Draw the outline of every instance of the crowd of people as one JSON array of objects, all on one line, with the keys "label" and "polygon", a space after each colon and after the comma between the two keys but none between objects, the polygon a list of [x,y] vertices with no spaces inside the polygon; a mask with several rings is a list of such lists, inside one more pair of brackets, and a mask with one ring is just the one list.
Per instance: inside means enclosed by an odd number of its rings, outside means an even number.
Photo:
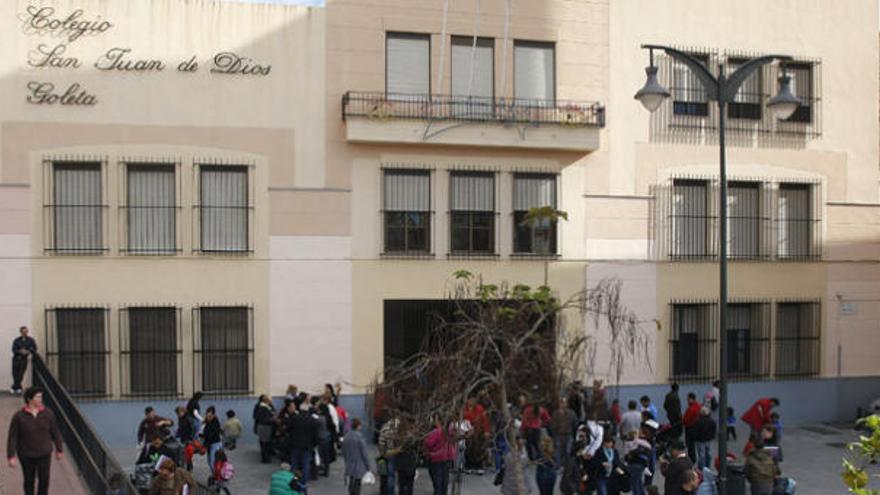
[{"label": "crowd of people", "polygon": [[[260,442],[260,459],[262,463],[283,462],[271,479],[270,495],[304,495],[310,483],[330,475],[330,466],[342,455],[348,494],[359,495],[363,485],[378,481],[380,495],[412,495],[417,467],[426,464],[435,495],[448,495],[453,476],[483,474],[494,467],[495,482],[503,495],[520,493],[518,484],[523,480],[527,493],[572,495],[663,494],[713,494],[718,460],[713,448],[718,433],[719,407],[717,382],[703,398],[689,392],[682,404],[678,385],[673,383],[662,404],[665,419],[648,395],[628,401],[609,400],[600,381],[589,387],[575,381],[555,405],[537,403],[522,394],[505,414],[492,406],[486,395],[469,398],[458,420],[444,423],[438,419],[430,433],[416,439],[398,433],[412,429],[411,419],[379,410],[376,415],[375,434],[379,457],[371,459],[359,419],[350,417],[339,404],[339,386],[327,385],[320,395],[311,395],[291,385],[278,410],[270,396],[262,395],[252,409],[254,431]],[[202,394],[197,393],[183,406],[176,408],[177,421],[162,417],[148,407],[136,433],[141,446],[136,472],[142,486],[157,489],[194,483],[191,473],[195,456],[204,456],[212,474],[208,482],[223,485],[235,475],[225,451],[234,449],[244,429],[234,410],[227,411],[222,424],[213,405],[201,411]],[[754,495],[781,495],[793,493],[793,482],[780,474],[782,426],[776,398],[761,398],[740,417],[751,431],[740,460]],[[730,408],[725,433],[730,438],[736,438],[736,418]],[[662,493],[655,482],[658,472],[663,474]],[[738,456],[728,451],[728,459],[737,460]]]},{"label": "crowd of people", "polygon": [[[400,445],[395,431],[405,427],[399,417],[378,418],[383,424],[378,433],[380,491],[381,495],[411,495],[416,466],[421,455],[428,467],[435,495],[449,494],[450,472],[481,474],[486,467],[494,464],[496,484],[504,495],[520,494],[515,466],[519,466],[527,493],[575,495],[592,494],[602,495],[663,493],[668,495],[715,494],[719,460],[712,450],[718,435],[719,393],[717,381],[703,398],[689,392],[683,405],[678,384],[673,384],[663,400],[664,419],[649,396],[627,401],[623,409],[620,400],[609,401],[600,381],[587,388],[577,381],[569,388],[555,407],[533,402],[523,395],[510,408],[509,415],[498,414],[484,397],[474,397],[468,400],[459,421],[437,424],[420,445],[416,442]],[[731,451],[727,459],[742,464],[753,495],[786,495],[794,492],[794,481],[781,476],[781,421],[777,412],[778,398],[761,398],[739,418],[749,427],[750,433],[741,460]],[[736,418],[729,407],[730,419],[724,431],[729,438],[736,437]],[[662,491],[656,482],[658,472],[663,474]],[[513,425],[505,424],[504,417],[514,417]],[[515,435],[504,435],[510,428],[517,430]],[[517,438],[511,446],[509,438]]]},{"label": "crowd of people", "polygon": [[[356,448],[360,427],[359,419],[349,422],[347,413],[338,403],[340,387],[327,384],[322,394],[314,395],[299,391],[295,385],[289,386],[281,407],[277,411],[271,396],[261,395],[252,410],[254,430],[260,445],[260,462],[269,464],[277,458],[283,461],[281,470],[272,476],[273,495],[297,495],[306,493],[308,483],[328,475],[342,445],[342,432],[349,430],[347,449]],[[160,417],[152,407],[148,407],[136,433],[140,451],[135,470],[135,484],[142,488],[178,483],[178,490],[192,482],[191,474],[197,456],[203,456],[210,470],[209,485],[224,486],[234,477],[234,467],[225,452],[235,449],[244,429],[235,410],[227,410],[222,424],[214,405],[201,409],[203,394],[197,391],[185,404],[175,408],[176,419]],[[347,471],[351,471],[350,478],[359,482],[368,470],[369,462],[366,457],[366,443],[362,441],[363,467],[346,466]],[[173,476],[161,476],[164,469]]]}]

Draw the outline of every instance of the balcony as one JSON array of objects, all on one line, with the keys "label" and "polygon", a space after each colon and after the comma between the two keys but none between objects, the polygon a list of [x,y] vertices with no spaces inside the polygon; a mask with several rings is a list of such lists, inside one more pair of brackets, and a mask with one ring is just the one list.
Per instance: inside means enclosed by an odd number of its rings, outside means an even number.
[{"label": "balcony", "polygon": [[605,122],[605,107],[596,102],[579,102],[555,100],[531,100],[515,98],[492,98],[439,95],[421,95],[389,94],[382,92],[346,92],[342,99],[342,116],[346,124],[346,138],[349,143],[419,144],[541,149],[586,152],[595,151],[599,146],[599,133]]}]

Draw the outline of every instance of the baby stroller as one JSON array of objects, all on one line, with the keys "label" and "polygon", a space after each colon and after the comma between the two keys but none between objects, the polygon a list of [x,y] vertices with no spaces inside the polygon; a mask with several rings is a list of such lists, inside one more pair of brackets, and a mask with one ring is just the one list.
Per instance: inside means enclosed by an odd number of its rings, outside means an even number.
[{"label": "baby stroller", "polygon": [[669,444],[681,435],[676,435],[677,429],[670,424],[664,424],[657,429],[654,435],[654,443],[656,451],[659,454],[667,452]]}]

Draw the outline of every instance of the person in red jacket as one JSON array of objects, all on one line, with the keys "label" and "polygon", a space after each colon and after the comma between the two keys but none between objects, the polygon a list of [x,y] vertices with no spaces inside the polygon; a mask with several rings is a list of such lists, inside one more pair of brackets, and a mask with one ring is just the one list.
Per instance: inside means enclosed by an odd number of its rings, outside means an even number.
[{"label": "person in red jacket", "polygon": [[781,402],[776,398],[762,398],[757,401],[742,415],[741,419],[750,426],[752,432],[759,432],[765,424],[771,423],[772,420],[771,415],[772,409],[779,406]]},{"label": "person in red jacket", "polygon": [[692,462],[696,463],[696,453],[695,442],[693,432],[693,427],[699,419],[700,416],[701,404],[697,401],[695,393],[689,393],[687,396],[687,403],[688,405],[682,420],[685,430],[685,439],[688,455]]},{"label": "person in red jacket", "polygon": [[452,426],[449,425],[445,428],[438,417],[435,422],[435,427],[427,436],[424,441],[425,456],[429,462],[429,472],[432,482],[435,494],[447,494],[449,483],[449,465],[451,461],[455,459],[456,453],[455,441],[452,437]]}]

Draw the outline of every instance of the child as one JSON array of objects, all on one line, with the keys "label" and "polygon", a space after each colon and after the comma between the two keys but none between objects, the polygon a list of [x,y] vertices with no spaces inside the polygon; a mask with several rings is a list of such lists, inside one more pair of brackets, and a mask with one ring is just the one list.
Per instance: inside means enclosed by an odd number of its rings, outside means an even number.
[{"label": "child", "polygon": [[771,423],[775,426],[776,430],[776,438],[777,444],[781,445],[783,433],[783,429],[780,417],[777,412],[771,412]]},{"label": "child", "polygon": [[731,407],[727,407],[727,428],[726,430],[727,440],[733,439],[735,441],[737,440],[736,429],[736,423],[737,419],[734,413],[734,409]]},{"label": "child", "polygon": [[222,426],[224,439],[224,448],[228,450],[234,450],[236,447],[236,442],[242,433],[243,428],[239,419],[237,418],[234,410],[227,410],[226,415],[227,419]]},{"label": "child", "polygon": [[223,486],[234,477],[234,467],[231,462],[229,462],[225,453],[223,450],[219,450],[215,455],[215,461],[213,467],[213,482],[219,486]]},{"label": "child", "polygon": [[207,450],[198,438],[189,442],[186,446],[184,450],[184,455],[186,467],[186,470],[191,472],[193,469],[193,464],[192,459],[195,454],[201,455],[205,455],[207,452]]}]

